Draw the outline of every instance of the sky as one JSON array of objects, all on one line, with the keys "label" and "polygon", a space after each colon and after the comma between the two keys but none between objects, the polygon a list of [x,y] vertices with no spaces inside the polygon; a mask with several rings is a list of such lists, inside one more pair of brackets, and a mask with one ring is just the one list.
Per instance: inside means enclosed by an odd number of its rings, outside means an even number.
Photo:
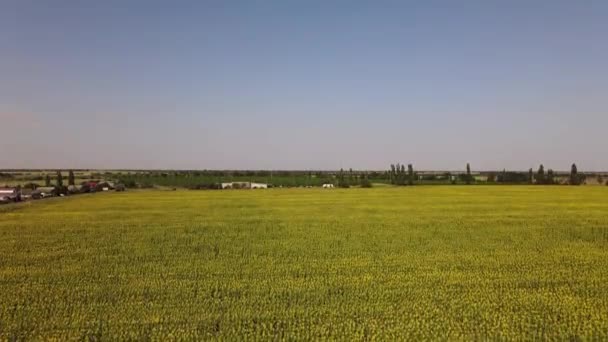
[{"label": "sky", "polygon": [[134,1],[53,1],[1,0],[0,5],[0,168],[209,169],[386,169],[392,163],[413,163],[417,170],[463,170],[468,161],[473,170],[525,170],[543,163],[547,169],[567,170],[574,161],[582,171],[608,170],[608,1],[338,1]]}]

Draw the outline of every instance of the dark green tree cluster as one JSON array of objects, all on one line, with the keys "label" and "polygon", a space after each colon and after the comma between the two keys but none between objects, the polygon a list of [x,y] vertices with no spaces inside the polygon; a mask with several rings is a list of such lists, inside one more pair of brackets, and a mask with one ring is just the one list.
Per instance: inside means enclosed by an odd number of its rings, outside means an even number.
[{"label": "dark green tree cluster", "polygon": [[554,171],[552,169],[548,169],[547,174],[546,180],[546,184],[555,184],[555,178]]},{"label": "dark green tree cluster", "polygon": [[516,184],[525,183],[529,181],[529,175],[526,173],[512,171],[508,171],[504,170],[503,171],[496,175],[496,181],[497,183],[501,183]]},{"label": "dark green tree cluster", "polygon": [[[544,170],[544,166],[541,164],[535,176],[534,177],[534,181],[530,180],[530,182],[535,184],[544,185],[559,184],[560,182],[556,178],[555,172],[551,169],[547,170],[546,175]],[[568,184],[573,185],[579,185],[583,183],[585,179],[585,174],[579,174],[577,168],[576,164],[572,164],[570,174],[568,181]],[[532,172],[530,168],[530,173]]]},{"label": "dark green tree cluster", "polygon": [[546,173],[545,172],[544,165],[541,164],[535,176],[535,184],[542,185],[548,185],[555,184],[555,182],[556,184],[554,171],[552,169],[548,169]]},{"label": "dark green tree cluster", "polygon": [[74,172],[71,170],[70,169],[68,176],[68,185],[70,186],[74,186],[75,184],[75,179]]},{"label": "dark green tree cluster", "polygon": [[544,167],[542,164],[540,165],[535,177],[535,183],[538,184],[546,184],[546,181]]},{"label": "dark green tree cluster", "polygon": [[59,187],[63,187],[63,179],[61,171],[57,171],[56,186]]},{"label": "dark green tree cluster", "polygon": [[[470,165],[468,162],[466,165],[466,172],[457,175],[458,180],[468,185],[474,183],[475,179],[472,175]],[[492,173],[491,173],[489,174],[488,175],[488,182],[492,182],[496,181],[496,175]]]},{"label": "dark green tree cluster", "polygon": [[413,184],[414,186],[414,179],[415,175],[414,174],[413,166],[412,164],[408,164],[408,185],[412,186]]},{"label": "dark green tree cluster", "polygon": [[363,188],[371,188],[372,186],[372,185],[369,179],[367,174],[363,174],[360,179],[360,186]]},{"label": "dark green tree cluster", "polygon": [[[413,168],[411,164],[408,165],[408,170],[406,174],[405,165],[397,163],[398,164],[391,164],[389,174],[390,183],[396,185],[413,185]],[[410,175],[411,172],[411,177]]]},{"label": "dark green tree cluster", "polygon": [[67,186],[66,188],[63,184],[63,177],[61,171],[57,171],[56,182],[56,184],[53,192],[56,195],[66,194],[67,192]]},{"label": "dark green tree cluster", "polygon": [[348,188],[350,187],[350,183],[348,181],[345,176],[344,170],[341,167],[339,174],[338,172],[337,181],[337,186],[341,188]]},{"label": "dark green tree cluster", "polygon": [[[571,170],[569,180],[569,184],[572,185],[579,185],[581,184],[585,181],[586,177],[584,174],[579,174],[578,171],[576,164],[572,163]],[[601,179],[601,176],[598,176],[599,179]]]},{"label": "dark green tree cluster", "polygon": [[492,183],[496,182],[496,174],[493,172],[489,172],[487,175],[487,181],[488,183]]}]

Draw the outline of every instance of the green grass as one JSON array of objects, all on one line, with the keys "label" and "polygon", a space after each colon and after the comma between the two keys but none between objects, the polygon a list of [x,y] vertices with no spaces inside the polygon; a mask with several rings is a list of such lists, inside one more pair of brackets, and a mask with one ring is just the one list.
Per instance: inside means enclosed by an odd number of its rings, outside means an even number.
[{"label": "green grass", "polygon": [[446,186],[333,190],[311,189],[288,189],[225,191],[150,191],[93,194],[28,203],[0,210],[0,340],[14,338],[67,340],[88,338],[117,339],[344,339],[411,340],[434,339],[567,339],[608,340],[608,187]]}]

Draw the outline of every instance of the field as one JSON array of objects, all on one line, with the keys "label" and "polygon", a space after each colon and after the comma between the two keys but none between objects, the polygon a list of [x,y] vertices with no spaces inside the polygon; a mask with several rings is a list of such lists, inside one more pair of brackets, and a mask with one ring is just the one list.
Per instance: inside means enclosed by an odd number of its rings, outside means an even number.
[{"label": "field", "polygon": [[342,339],[411,340],[434,339],[608,339],[608,187],[524,186],[422,186],[416,187],[331,190],[313,189],[289,189],[214,191],[137,191],[83,195],[0,207],[0,340],[17,338],[70,340],[87,338],[118,339]]}]

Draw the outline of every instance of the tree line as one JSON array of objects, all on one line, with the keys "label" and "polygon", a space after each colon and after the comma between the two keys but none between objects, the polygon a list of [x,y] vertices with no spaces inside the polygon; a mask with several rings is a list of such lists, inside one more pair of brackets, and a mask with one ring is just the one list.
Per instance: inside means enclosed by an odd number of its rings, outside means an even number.
[{"label": "tree line", "polygon": [[[352,169],[335,171],[272,171],[268,170],[248,171],[207,170],[197,171],[168,171],[94,172],[89,175],[91,179],[106,179],[113,180],[128,187],[152,187],[157,185],[201,189],[221,188],[221,182],[247,181],[265,183],[270,186],[285,187],[298,187],[319,186],[329,183],[338,187],[347,188],[353,186],[370,187],[375,183],[385,183],[400,186],[409,186],[420,184],[528,184],[544,185],[559,184],[579,185],[585,183],[587,176],[579,171],[576,164],[572,164],[569,174],[557,173],[541,164],[536,171],[531,168],[526,172],[504,170],[500,172],[478,172],[474,177],[469,163],[465,164],[464,172],[451,172],[433,173],[416,171],[412,163],[394,163],[386,171],[356,171]],[[58,193],[69,193],[62,171],[56,171],[55,177],[48,173],[29,177],[43,180],[46,187],[55,187]],[[75,185],[75,173],[70,169],[67,178],[67,186]],[[25,183],[24,188],[35,188],[39,186],[36,182]],[[601,175],[597,175],[597,181],[603,185],[604,180]],[[1,174],[5,179],[13,176],[8,174]]]},{"label": "tree line", "polygon": [[[430,175],[419,175],[414,171],[412,163],[407,165],[407,173],[405,169],[405,164],[396,163],[390,165],[390,169],[386,172],[391,185],[414,185],[418,181],[425,181],[429,182],[441,180],[447,181],[452,184],[463,183],[468,185],[477,182],[471,171],[471,165],[467,163],[465,172],[452,175],[449,171],[439,175],[434,174]],[[544,165],[541,164],[535,173],[531,167],[527,173],[523,172],[507,171],[506,169],[499,173],[493,172],[487,172],[486,183],[492,183],[531,184],[543,185],[562,184],[556,180],[557,176],[553,170],[549,169],[545,172]],[[580,185],[584,183],[586,179],[586,175],[578,172],[577,166],[573,162],[567,181],[567,185]],[[597,179],[600,184],[603,184],[603,179],[601,175],[597,175]]]}]

